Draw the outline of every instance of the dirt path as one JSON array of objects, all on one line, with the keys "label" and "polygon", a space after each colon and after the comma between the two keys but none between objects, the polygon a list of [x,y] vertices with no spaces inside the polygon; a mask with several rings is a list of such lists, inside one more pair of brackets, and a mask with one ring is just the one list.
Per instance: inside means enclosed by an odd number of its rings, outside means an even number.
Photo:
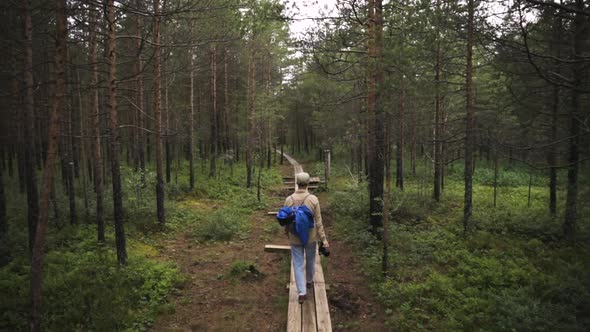
[{"label": "dirt path", "polygon": [[[162,255],[165,259],[177,262],[187,279],[184,288],[170,300],[175,309],[172,313],[161,314],[151,331],[284,331],[286,327],[288,298],[287,284],[289,279],[289,255],[264,252],[264,244],[288,244],[287,239],[271,224],[276,222],[266,215],[266,211],[256,211],[250,216],[251,230],[247,236],[227,243],[201,244],[194,242],[188,234],[181,234],[176,238],[163,243]],[[383,322],[383,314],[370,296],[370,291],[362,275],[352,271],[358,271],[354,258],[344,243],[336,237],[330,237],[333,254],[324,261],[326,280],[330,287],[328,294],[334,331],[386,331]],[[247,273],[243,276],[232,276],[231,270],[237,261],[253,265],[252,273]],[[320,199],[324,205],[323,211],[329,236],[331,217],[325,194],[320,194]],[[273,208],[283,205],[282,192],[274,192],[269,195],[277,198]],[[282,175],[293,175],[293,168],[281,165]],[[204,208],[198,203],[196,208]]]}]

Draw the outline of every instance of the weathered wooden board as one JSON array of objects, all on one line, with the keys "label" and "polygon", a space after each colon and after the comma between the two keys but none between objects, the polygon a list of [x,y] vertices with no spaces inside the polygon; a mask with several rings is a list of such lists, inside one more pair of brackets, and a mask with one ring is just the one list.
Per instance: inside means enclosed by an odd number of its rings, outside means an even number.
[{"label": "weathered wooden board", "polygon": [[295,282],[293,263],[291,260],[290,290],[289,291],[288,314],[287,328],[287,332],[301,332],[302,328],[302,306],[298,302],[298,295],[297,288]]},{"label": "weathered wooden board", "polygon": [[313,295],[313,290],[309,290],[308,292],[306,301],[302,304],[302,332],[317,332],[316,314],[316,310],[315,301]]},{"label": "weathered wooden board", "polygon": [[318,253],[316,253],[315,271],[314,293],[316,309],[317,331],[320,332],[332,332],[331,320],[326,290],[326,287],[323,270],[321,263],[320,257]]},{"label": "weathered wooden board", "polygon": [[291,246],[289,245],[277,245],[267,244],[269,245],[265,245],[264,251],[269,252],[273,252],[290,253]]}]

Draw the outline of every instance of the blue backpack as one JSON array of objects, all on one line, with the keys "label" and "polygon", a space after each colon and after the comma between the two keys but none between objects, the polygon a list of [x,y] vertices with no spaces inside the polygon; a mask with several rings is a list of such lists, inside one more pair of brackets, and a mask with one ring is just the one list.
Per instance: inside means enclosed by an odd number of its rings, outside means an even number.
[{"label": "blue backpack", "polygon": [[304,199],[301,205],[295,206],[283,206],[278,212],[276,218],[281,226],[288,226],[294,223],[294,227],[292,227],[292,232],[298,236],[304,246],[307,245],[309,237],[309,229],[314,228],[314,216],[312,211],[304,203],[309,195],[304,198]]}]

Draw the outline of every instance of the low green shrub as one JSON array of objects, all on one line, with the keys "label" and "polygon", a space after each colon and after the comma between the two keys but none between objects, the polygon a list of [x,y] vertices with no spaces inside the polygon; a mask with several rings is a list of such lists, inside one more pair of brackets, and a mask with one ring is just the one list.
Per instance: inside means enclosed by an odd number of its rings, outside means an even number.
[{"label": "low green shrub", "polygon": [[465,237],[462,230],[463,184],[452,177],[448,177],[442,203],[432,201],[430,190],[424,191],[420,181],[409,180],[403,192],[396,189],[391,193],[389,235],[389,269],[387,278],[382,278],[382,244],[368,231],[367,190],[363,187],[339,186],[330,193],[330,204],[334,214],[333,231],[348,240],[358,254],[364,271],[372,282],[372,288],[380,301],[386,307],[387,322],[394,331],[431,331],[585,331],[590,329],[590,267],[587,225],[588,219],[581,218],[578,243],[566,243],[561,237],[561,224],[548,217],[546,188],[533,186],[530,205],[528,201],[528,173],[525,178],[517,169],[512,173],[521,178],[505,180],[519,186],[507,185],[500,189],[497,207],[493,207],[492,188],[478,183],[474,185],[474,220],[477,226],[475,232]]},{"label": "low green shrub", "polygon": [[[97,246],[94,241],[82,241],[78,243],[61,244],[61,248],[55,248],[47,253],[43,284],[43,326],[46,331],[97,331],[144,330],[152,324],[155,317],[173,289],[181,286],[183,280],[178,269],[174,264],[161,262],[147,256],[141,251],[130,249],[128,267],[117,268],[116,256],[114,250]],[[0,269],[0,293],[2,297],[0,304],[0,330],[26,330],[29,310],[29,282],[30,265],[27,259],[20,257],[6,266]],[[76,233],[75,238],[85,237]],[[133,249],[133,241],[129,247]],[[84,229],[90,227],[79,226]]]},{"label": "low green shrub", "polygon": [[246,232],[249,227],[247,211],[233,208],[222,208],[213,212],[195,224],[192,235],[197,239],[201,241],[229,241],[236,235]]},{"label": "low green shrub", "polygon": [[252,262],[240,260],[238,260],[234,262],[233,261],[229,274],[232,277],[237,278],[245,280],[250,280],[259,279],[265,276]]}]

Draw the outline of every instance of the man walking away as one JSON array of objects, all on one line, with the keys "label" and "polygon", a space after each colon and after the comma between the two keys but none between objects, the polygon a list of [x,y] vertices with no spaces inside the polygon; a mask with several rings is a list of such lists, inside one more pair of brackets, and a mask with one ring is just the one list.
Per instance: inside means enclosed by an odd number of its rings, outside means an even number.
[{"label": "man walking away", "polygon": [[[315,270],[315,262],[317,242],[320,239],[325,249],[329,249],[329,244],[323,226],[319,201],[317,197],[308,192],[308,186],[310,179],[310,174],[303,172],[296,175],[296,181],[298,188],[295,193],[286,198],[285,202],[285,206],[300,206],[305,205],[313,212],[314,226],[309,229],[309,237],[306,245],[303,245],[301,240],[294,230],[294,223],[285,228],[286,233],[290,241],[294,272],[299,297],[298,298],[299,303],[303,303],[307,295],[307,289],[311,289],[313,285]],[[304,256],[306,263],[304,268]]]}]

